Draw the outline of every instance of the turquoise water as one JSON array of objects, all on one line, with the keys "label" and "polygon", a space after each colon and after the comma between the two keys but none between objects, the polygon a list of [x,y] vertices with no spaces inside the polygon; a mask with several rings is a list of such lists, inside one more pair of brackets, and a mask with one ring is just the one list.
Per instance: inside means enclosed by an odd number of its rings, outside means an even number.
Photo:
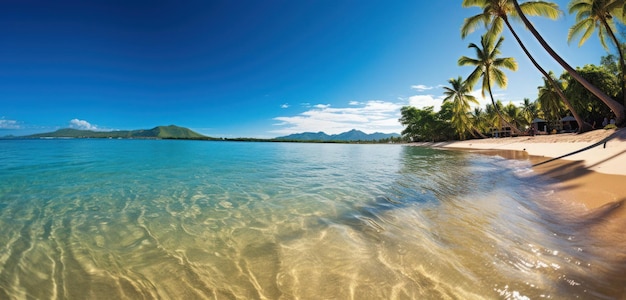
[{"label": "turquoise water", "polygon": [[624,232],[608,233],[606,222],[589,218],[588,212],[556,197],[548,181],[535,175],[526,160],[508,160],[495,156],[394,145],[300,144],[148,140],[0,140],[0,299],[428,299],[625,298],[626,273]]}]

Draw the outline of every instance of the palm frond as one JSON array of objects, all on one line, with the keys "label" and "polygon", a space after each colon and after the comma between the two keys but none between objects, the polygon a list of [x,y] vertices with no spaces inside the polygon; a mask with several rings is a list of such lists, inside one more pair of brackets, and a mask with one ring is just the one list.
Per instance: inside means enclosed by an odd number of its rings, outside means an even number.
[{"label": "palm frond", "polygon": [[593,20],[586,20],[575,24],[568,30],[568,42],[579,37],[580,37],[579,43],[578,45],[579,47],[588,39],[595,29],[595,25]]},{"label": "palm frond", "polygon": [[[608,51],[609,48],[608,47],[606,43],[605,37],[609,36],[609,34],[607,30],[604,26],[599,26],[598,31],[598,35],[601,45]],[[593,32],[588,33],[591,35],[592,33]]]},{"label": "palm frond", "polygon": [[[559,8],[557,4],[551,2],[541,1],[529,1],[521,4],[520,3],[520,7],[523,13],[528,16],[537,16],[546,17],[550,19],[554,20],[560,17],[563,13]],[[517,13],[514,14],[517,15]]]},{"label": "palm frond", "polygon": [[492,86],[494,84],[504,89],[507,87],[508,81],[507,77],[506,76],[502,70],[494,68],[490,73],[490,77],[492,82]]},{"label": "palm frond", "polygon": [[485,0],[463,0],[462,5],[462,7],[468,7],[477,6],[481,7],[484,6]]},{"label": "palm frond", "polygon": [[496,37],[500,35],[502,33],[504,26],[504,22],[502,18],[496,18],[491,22],[491,26],[489,26],[488,35],[492,37]]},{"label": "palm frond", "polygon": [[569,14],[573,14],[578,12],[581,11],[590,11],[590,2],[589,4],[587,0],[579,0],[575,1],[572,1],[568,6],[568,10]]},{"label": "palm frond", "polygon": [[475,66],[479,65],[479,61],[475,59],[464,56],[463,55],[460,59],[459,57],[458,64],[460,66],[465,66],[469,65],[471,66]]},{"label": "palm frond", "polygon": [[467,84],[469,89],[473,89],[474,86],[478,81],[482,75],[483,73],[482,68],[478,67],[474,69],[467,78],[466,80],[466,84]]},{"label": "palm frond", "polygon": [[[468,101],[477,105],[479,104],[479,102],[475,96],[469,94],[465,94],[467,95],[465,96]],[[469,89],[468,92],[471,92]]]},{"label": "palm frond", "polygon": [[487,28],[489,23],[489,16],[485,16],[484,14],[480,14],[473,16],[465,19],[461,28],[461,37],[464,38],[468,35],[475,31],[478,28],[482,26],[482,27]]},{"label": "palm frond", "polygon": [[518,65],[514,58],[510,57],[506,57],[508,58],[499,58],[493,61],[493,66],[497,68],[505,68],[513,71],[517,71]]}]

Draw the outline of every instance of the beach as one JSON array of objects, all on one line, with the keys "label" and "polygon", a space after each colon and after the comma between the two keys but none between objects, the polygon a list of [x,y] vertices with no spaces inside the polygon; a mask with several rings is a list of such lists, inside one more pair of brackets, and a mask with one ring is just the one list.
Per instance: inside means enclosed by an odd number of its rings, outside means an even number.
[{"label": "beach", "polygon": [[[437,143],[431,145],[436,147],[472,149],[481,150],[503,150],[526,151],[528,155],[536,157],[540,163],[541,158],[561,158],[568,161],[575,161],[579,163],[577,166],[588,171],[593,171],[601,173],[626,176],[626,130],[596,130],[582,134],[570,133],[558,134],[484,139]],[[585,151],[567,155],[592,146],[598,143],[602,143]]]},{"label": "beach", "polygon": [[[582,230],[609,243],[626,245],[626,169],[626,128],[615,130],[597,130],[580,134],[573,133],[470,140],[426,144],[432,147],[450,149],[460,149],[485,153],[515,159],[528,159],[533,165],[533,170],[548,180],[552,181],[556,195],[562,201],[550,208],[554,210],[556,221],[568,226],[579,226],[578,230]],[[612,253],[619,260],[626,260],[626,254]]]},{"label": "beach", "polygon": [[[433,147],[464,149],[472,151],[498,151],[500,155],[515,158],[527,154],[537,172],[551,177],[558,180],[561,192],[571,193],[572,197],[584,204],[590,209],[617,202],[626,200],[626,135],[626,130],[596,130],[580,134],[572,133],[472,140],[437,143],[432,143]],[[505,153],[501,151],[521,151],[522,153]]]}]

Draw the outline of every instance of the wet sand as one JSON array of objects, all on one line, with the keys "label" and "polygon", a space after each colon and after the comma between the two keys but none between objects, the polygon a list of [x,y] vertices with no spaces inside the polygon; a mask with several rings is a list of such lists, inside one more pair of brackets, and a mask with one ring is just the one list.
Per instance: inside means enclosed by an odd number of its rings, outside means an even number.
[{"label": "wet sand", "polygon": [[458,149],[497,154],[507,158],[520,159],[529,159],[533,164],[534,170],[543,176],[547,176],[557,182],[555,187],[561,198],[567,199],[583,206],[588,213],[601,208],[612,207],[611,214],[626,220],[626,209],[623,205],[626,201],[626,129],[620,130],[597,130],[581,134],[572,133],[552,135],[544,135],[460,141],[439,143],[428,143],[420,145],[444,148]]},{"label": "wet sand", "polygon": [[[582,134],[569,134],[477,140],[424,144],[424,146],[457,149],[500,156],[512,159],[528,159],[533,165],[533,170],[552,184],[555,193],[543,199],[537,199],[537,204],[542,207],[548,222],[560,225],[578,239],[585,240],[593,245],[587,251],[612,262],[612,266],[626,266],[626,251],[618,251],[614,249],[626,249],[626,129],[618,130],[598,130]],[[619,293],[621,298],[626,294],[626,286]]]}]

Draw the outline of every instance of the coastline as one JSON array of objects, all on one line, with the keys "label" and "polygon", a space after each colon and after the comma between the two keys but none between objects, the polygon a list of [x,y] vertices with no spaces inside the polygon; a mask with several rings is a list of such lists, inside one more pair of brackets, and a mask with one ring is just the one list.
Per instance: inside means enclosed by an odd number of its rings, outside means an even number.
[{"label": "coastline", "polygon": [[433,143],[416,143],[420,146],[481,152],[488,154],[494,154],[513,159],[529,159],[533,165],[533,169],[541,176],[548,176],[556,181],[555,190],[559,197],[575,204],[581,204],[585,207],[581,213],[591,213],[606,210],[612,216],[618,216],[622,221],[626,221],[626,173],[626,128],[615,130],[596,130],[581,134],[570,133],[554,135],[545,135],[499,138]]}]

